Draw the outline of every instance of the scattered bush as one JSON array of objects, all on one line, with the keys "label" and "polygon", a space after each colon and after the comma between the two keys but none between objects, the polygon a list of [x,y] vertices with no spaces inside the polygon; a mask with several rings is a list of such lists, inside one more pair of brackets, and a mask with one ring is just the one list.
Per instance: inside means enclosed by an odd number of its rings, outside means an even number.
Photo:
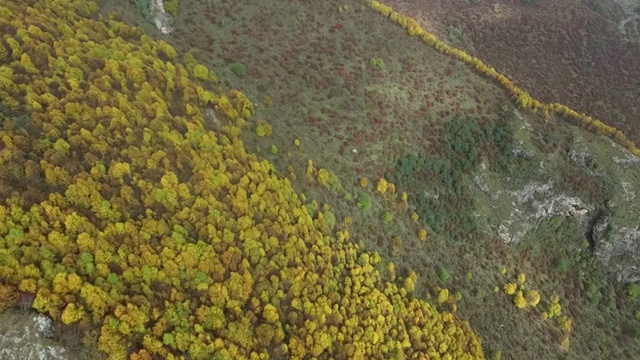
[{"label": "scattered bush", "polygon": [[[474,235],[478,226],[476,218],[473,214],[474,201],[464,180],[468,172],[473,170],[482,158],[491,157],[497,162],[509,160],[512,138],[512,133],[508,125],[497,125],[491,122],[481,127],[472,119],[455,118],[447,123],[446,144],[444,154],[437,155],[409,154],[396,161],[395,171],[385,176],[399,187],[415,194],[409,199],[422,219],[437,233],[450,238],[455,242],[468,239]],[[482,149],[493,149],[492,152],[482,152]]]},{"label": "scattered bush", "polygon": [[149,10],[149,0],[134,0],[135,5],[137,9],[143,17],[146,20],[150,22],[152,21],[151,16]]},{"label": "scattered bush", "polygon": [[243,77],[246,76],[247,72],[247,68],[246,67],[243,63],[238,62],[231,65],[231,70],[235,75],[239,77]]},{"label": "scattered bush", "polygon": [[369,195],[365,193],[360,193],[359,198],[358,196],[358,201],[357,206],[366,211],[370,209],[372,205],[371,199]]},{"label": "scattered bush", "polygon": [[163,4],[164,6],[164,10],[169,14],[174,17],[178,16],[179,8],[178,0],[164,0]]},{"label": "scattered bush", "polygon": [[628,284],[626,287],[626,292],[629,297],[633,299],[640,299],[640,285],[633,283],[632,284]]},{"label": "scattered bush", "polygon": [[386,67],[385,63],[384,63],[383,59],[379,58],[373,58],[370,60],[370,64],[375,67],[382,69]]},{"label": "scattered bush", "polygon": [[448,283],[451,279],[451,274],[448,269],[444,268],[445,267],[440,267],[438,271],[438,275],[441,281],[445,282],[443,283]]},{"label": "scattered bush", "polygon": [[592,306],[596,306],[599,304],[602,297],[602,292],[601,294],[600,287],[596,284],[591,282],[587,284],[587,288],[586,295],[589,300],[589,301]]},{"label": "scattered bush", "polygon": [[570,262],[568,258],[564,257],[562,257],[556,261],[556,265],[555,266],[557,271],[562,272],[560,273],[565,273],[569,270]]},{"label": "scattered bush", "polygon": [[[18,290],[36,298],[31,307],[86,333],[97,332],[97,348],[115,359],[188,358],[244,359],[249,358],[387,358],[393,356],[483,358],[481,345],[469,326],[450,313],[440,313],[430,304],[407,295],[415,283],[415,275],[402,286],[384,280],[376,268],[381,260],[377,253],[364,253],[345,231],[325,235],[322,228],[336,226],[326,208],[321,216],[312,200],[313,219],[287,179],[280,178],[271,163],[246,151],[240,135],[254,111],[251,102],[238,90],[218,94],[210,89],[212,73],[202,82],[194,72],[198,64],[191,56],[188,64],[157,59],[158,42],[118,21],[99,22],[98,5],[87,1],[4,1],[0,7],[0,27],[12,33],[19,24],[33,33],[46,30],[52,33],[15,43],[16,60],[2,66],[0,103],[12,109],[28,105],[31,131],[0,129],[2,164],[0,172],[0,298],[10,306]],[[213,108],[226,120],[217,133],[204,129],[204,108]],[[32,63],[28,55],[43,50],[49,63]],[[96,52],[110,55],[96,66]],[[88,33],[93,41],[78,42]],[[55,96],[46,84],[56,84]],[[317,174],[309,160],[310,175]]]}]

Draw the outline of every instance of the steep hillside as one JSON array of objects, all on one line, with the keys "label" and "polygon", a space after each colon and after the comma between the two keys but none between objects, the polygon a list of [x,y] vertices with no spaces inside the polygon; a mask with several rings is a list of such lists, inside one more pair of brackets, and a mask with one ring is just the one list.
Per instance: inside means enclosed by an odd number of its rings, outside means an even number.
[{"label": "steep hillside", "polygon": [[569,1],[531,0],[467,1],[450,0],[427,2],[416,0],[384,0],[382,2],[416,19],[419,23],[437,34],[444,40],[486,61],[516,81],[536,97],[548,102],[557,101],[601,119],[606,119],[609,124],[622,130],[636,142],[640,142],[640,132],[637,120],[640,109],[640,88],[637,83],[640,78],[640,38],[637,31],[637,2],[622,0],[573,0]]},{"label": "steep hillside", "polygon": [[[31,306],[58,320],[55,341],[77,348],[77,330],[85,333],[80,356],[124,358],[400,358],[605,359],[632,359],[640,350],[640,287],[638,281],[638,205],[634,199],[640,188],[638,149],[619,131],[559,103],[563,98],[541,97],[536,88],[519,89],[502,67],[447,46],[406,17],[376,2],[291,0],[277,1],[185,0],[166,2],[163,10],[157,1],[101,1],[99,6],[59,0],[4,5],[2,44],[7,50],[0,73],[3,77],[2,199],[0,283],[6,305]],[[421,22],[438,35],[445,13]],[[475,44],[458,29],[450,29],[464,48]],[[54,43],[48,32],[64,39]]]},{"label": "steep hillside", "polygon": [[[327,205],[320,209],[305,206],[303,199],[267,160],[247,151],[239,136],[254,112],[254,106],[241,91],[215,92],[216,74],[192,59],[181,63],[173,46],[145,35],[141,29],[99,17],[97,3],[60,0],[0,5],[0,20],[3,29],[0,74],[1,107],[0,190],[0,310],[27,304],[83,338],[74,340],[112,359],[144,359],[395,358],[415,357],[484,359],[480,343],[470,327],[449,311],[438,311],[433,304],[412,296],[417,276],[414,272],[397,280],[391,264],[349,239],[349,220],[335,217]],[[319,170],[315,176],[322,185],[326,170]]]},{"label": "steep hillside", "polygon": [[[511,96],[471,68],[430,48],[398,27],[390,27],[394,22],[371,13],[359,3],[290,1],[249,6],[225,1],[208,2],[184,1],[175,23],[176,46],[205,60],[219,72],[221,80],[242,89],[259,104],[255,118],[267,121],[273,133],[266,137],[261,126],[255,128],[257,137],[247,137],[244,143],[269,157],[281,173],[287,173],[294,186],[311,198],[331,204],[335,214],[353,216],[352,235],[394,262],[402,272],[419,269],[418,294],[435,299],[442,287],[461,294],[456,306],[460,315],[469,319],[484,339],[483,346],[489,354],[502,354],[503,358],[632,358],[637,345],[635,339],[637,300],[628,296],[625,285],[616,282],[616,277],[632,282],[635,275],[626,273],[638,260],[627,239],[633,238],[635,206],[633,198],[638,186],[635,156],[608,140],[565,123],[567,119],[551,114],[549,121],[515,105]],[[407,206],[382,201],[372,193],[381,177],[395,182],[399,202],[406,191]],[[510,293],[520,273],[526,273],[523,291],[540,290],[541,305],[523,308],[517,291],[507,296],[504,285]],[[329,188],[317,188],[307,176],[308,160],[331,171]],[[559,308],[554,301],[558,299],[562,315],[543,320]],[[421,240],[420,228],[428,227],[426,241]]]}]

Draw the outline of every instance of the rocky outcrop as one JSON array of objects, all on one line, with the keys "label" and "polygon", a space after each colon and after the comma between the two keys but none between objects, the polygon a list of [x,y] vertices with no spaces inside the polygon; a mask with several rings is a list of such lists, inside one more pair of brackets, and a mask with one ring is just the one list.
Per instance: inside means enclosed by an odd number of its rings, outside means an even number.
[{"label": "rocky outcrop", "polygon": [[[511,156],[526,164],[526,172],[501,173],[490,171],[482,163],[472,180],[473,188],[484,195],[479,197],[483,206],[478,213],[482,212],[492,235],[498,236],[506,243],[515,244],[521,241],[545,220],[554,216],[575,217],[583,227],[585,238],[589,241],[593,253],[618,280],[625,283],[640,282],[640,203],[636,199],[640,191],[640,159],[608,138],[590,135],[576,129],[572,134],[572,141],[567,153],[542,153],[531,140],[533,132],[531,126],[518,111],[513,111],[515,143]],[[600,187],[598,203],[590,203],[566,188],[553,187],[562,181],[562,168],[578,165],[585,171],[578,172],[586,183]]]},{"label": "rocky outcrop", "polygon": [[592,233],[592,239],[594,246],[594,253],[615,275],[618,281],[626,283],[640,282],[640,227],[635,227],[617,226],[615,217],[605,216],[594,223]]},{"label": "rocky outcrop", "polygon": [[[493,190],[482,176],[476,176],[473,180],[475,187],[490,197],[495,212],[493,223],[497,223],[496,235],[509,244],[516,244],[520,242],[544,220],[554,216],[575,217],[583,225],[585,236],[590,242],[595,256],[614,274],[617,280],[625,283],[640,282],[640,218],[634,202],[638,189],[634,184],[618,179],[613,186],[616,190],[615,201],[608,201],[604,204],[598,204],[598,208],[606,208],[606,211],[596,211],[594,206],[583,202],[580,198],[561,193],[554,188],[552,183],[531,182],[519,189]],[[576,156],[574,160],[581,162],[591,156]],[[509,209],[508,213],[500,213],[500,207]],[[589,167],[590,159],[584,164]]]},{"label": "rocky outcrop", "polygon": [[53,343],[51,336],[53,330],[52,321],[45,315],[29,312],[10,311],[0,314],[0,359],[18,359],[63,360],[75,359],[76,357],[62,347]]},{"label": "rocky outcrop", "polygon": [[568,217],[579,217],[582,219],[589,213],[590,207],[578,198],[556,193],[551,183],[541,184],[539,183],[527,184],[522,190],[502,191],[498,193],[498,197],[505,196],[509,198],[513,205],[513,209],[506,220],[504,218],[498,227],[498,236],[506,243],[518,243],[532,230],[536,228],[542,221],[556,215]]},{"label": "rocky outcrop", "polygon": [[164,6],[164,0],[151,0],[149,7],[149,13],[153,22],[160,31],[164,34],[168,34],[174,31],[172,25],[174,19],[165,11]]}]

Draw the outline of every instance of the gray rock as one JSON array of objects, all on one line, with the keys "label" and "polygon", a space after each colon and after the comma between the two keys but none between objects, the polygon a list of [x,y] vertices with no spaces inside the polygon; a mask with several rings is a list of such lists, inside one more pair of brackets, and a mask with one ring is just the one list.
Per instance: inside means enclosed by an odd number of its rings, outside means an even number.
[{"label": "gray rock", "polygon": [[640,282],[640,229],[621,226],[616,226],[615,219],[607,216],[602,218],[594,224],[592,232],[592,237],[595,249],[594,253],[615,275],[618,281],[625,283]]},{"label": "gray rock", "polygon": [[54,343],[51,339],[53,328],[52,322],[47,316],[31,312],[8,311],[0,315],[0,359],[14,359],[65,360],[75,358],[61,346]]},{"label": "gray rock", "polygon": [[163,34],[167,34],[172,33],[174,29],[171,24],[173,23],[173,18],[169,14],[165,12],[164,7],[164,0],[151,0],[149,7],[149,12],[153,21],[156,26]]},{"label": "gray rock", "polygon": [[[593,253],[618,280],[625,283],[640,282],[640,203],[635,199],[640,190],[640,159],[607,137],[589,134],[576,128],[572,133],[572,142],[568,153],[541,153],[533,142],[531,128],[522,114],[514,113],[515,157],[531,157],[542,164],[536,168],[530,166],[526,175],[512,173],[507,175],[489,171],[482,165],[471,179],[472,189],[482,194],[478,213],[484,213],[488,232],[499,237],[506,243],[515,244],[523,240],[525,236],[537,228],[542,221],[553,216],[575,217],[583,226],[585,237],[590,242]],[[607,196],[601,203],[587,204],[576,194],[552,186],[564,176],[558,169],[576,164],[585,170],[581,175],[593,184],[601,186],[601,194]]]},{"label": "gray rock", "polygon": [[499,196],[505,196],[510,199],[513,206],[512,211],[508,214],[508,218],[502,220],[498,227],[498,236],[506,243],[518,243],[531,231],[537,227],[541,221],[557,215],[567,217],[579,217],[582,221],[589,212],[591,208],[580,199],[555,192],[551,183],[542,184],[538,183],[526,184],[523,189],[507,191],[502,192]]},{"label": "gray rock", "polygon": [[585,167],[589,167],[593,160],[593,155],[587,152],[578,152],[572,149],[569,153],[569,158],[579,164]]},{"label": "gray rock", "polygon": [[525,151],[525,150],[521,148],[517,148],[512,150],[512,156],[516,158],[521,158],[527,160],[532,160],[534,156],[534,155],[531,154]]}]

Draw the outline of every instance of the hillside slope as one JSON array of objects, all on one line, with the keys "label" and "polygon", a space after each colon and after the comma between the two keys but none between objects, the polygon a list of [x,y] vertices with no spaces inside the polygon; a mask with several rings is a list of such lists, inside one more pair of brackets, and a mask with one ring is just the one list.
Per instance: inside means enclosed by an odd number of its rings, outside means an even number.
[{"label": "hillside slope", "polygon": [[637,125],[638,112],[640,108],[640,88],[637,81],[640,77],[640,39],[634,31],[633,1],[589,0],[555,1],[551,0],[446,1],[426,2],[415,0],[385,0],[381,2],[411,16],[442,39],[465,50],[489,63],[513,79],[536,97],[547,102],[557,101],[601,119],[621,130],[636,142],[640,142],[640,131]]},{"label": "hillside slope", "polygon": [[[328,208],[313,219],[288,180],[277,175],[269,161],[247,152],[239,136],[254,112],[253,104],[240,92],[215,93],[216,75],[195,61],[179,62],[174,47],[163,41],[155,41],[138,28],[98,17],[98,5],[87,1],[13,2],[0,6],[0,19],[3,29],[0,74],[2,121],[0,157],[0,288],[2,310],[22,302],[81,333],[85,346],[93,346],[112,359],[179,359],[360,358],[417,357],[483,359],[481,344],[468,325],[450,312],[439,312],[431,303],[412,297],[416,276],[414,272],[399,282],[384,280],[379,270],[386,267],[377,253],[363,251],[350,238],[347,226],[330,224]],[[204,127],[218,126],[214,132]]]}]

